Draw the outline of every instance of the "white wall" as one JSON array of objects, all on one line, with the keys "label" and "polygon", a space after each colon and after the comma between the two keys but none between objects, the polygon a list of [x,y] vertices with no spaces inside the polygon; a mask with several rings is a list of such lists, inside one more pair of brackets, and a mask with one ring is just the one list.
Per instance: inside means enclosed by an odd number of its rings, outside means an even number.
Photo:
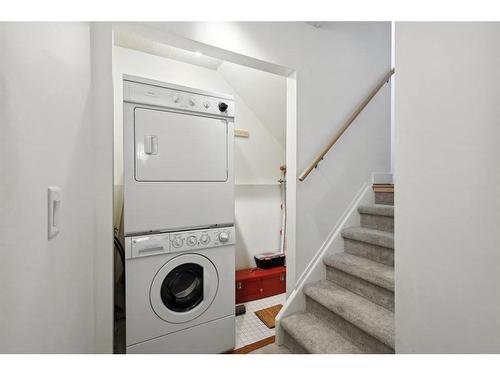
[{"label": "white wall", "polygon": [[217,70],[252,110],[260,121],[277,141],[282,150],[285,150],[286,140],[286,79],[282,76],[267,73],[241,65],[228,62],[223,62]]},{"label": "white wall", "polygon": [[500,353],[500,238],[498,234],[500,219],[500,197],[498,190],[500,183],[500,105],[500,23],[396,23],[396,169],[397,181],[395,209],[396,241],[396,350],[403,353]]},{"label": "white wall", "polygon": [[[280,175],[279,166],[284,163],[284,149],[270,130],[257,116],[254,110],[232,85],[239,86],[245,81],[252,84],[258,83],[262,90],[269,92],[279,92],[285,100],[285,79],[244,67],[238,67],[223,61],[218,71],[117,46],[114,50],[113,62],[114,70],[115,104],[115,185],[119,186],[122,182],[123,167],[121,162],[122,154],[122,87],[121,78],[123,74],[130,74],[210,91],[222,92],[235,95],[236,113],[235,127],[250,131],[250,138],[235,138],[235,168],[236,184],[235,199],[236,223],[238,234],[236,253],[236,267],[239,269],[253,266],[253,255],[266,251],[275,251],[279,249],[280,209],[280,189],[277,181]],[[115,194],[116,207],[120,207],[121,195]],[[254,93],[239,88],[250,99]],[[283,102],[283,108],[275,108],[273,112],[285,112],[285,106]],[[115,221],[119,215],[119,210],[115,210]],[[281,80],[282,85],[277,84],[276,79]]]},{"label": "white wall", "polygon": [[[297,136],[297,157],[298,171],[289,168],[289,180],[308,165],[323,145],[333,136],[353,110],[372,88],[390,70],[391,46],[390,22],[341,22],[325,23],[319,29],[301,22],[159,22],[153,23],[115,25],[123,30],[143,34],[150,38],[197,49],[208,55],[235,62],[242,62],[274,72],[283,73],[296,70]],[[297,185],[297,227],[296,238],[289,238],[289,270],[295,267],[297,276],[301,274],[356,194],[373,172],[389,172],[390,165],[390,88],[386,85],[359,117],[335,148],[305,182]]]},{"label": "white wall", "polygon": [[[96,276],[94,265],[97,247],[111,255],[111,232],[108,238],[97,237],[106,227],[96,228],[96,222],[106,223],[106,213],[97,208],[96,197],[103,197],[109,201],[111,196],[102,195],[102,177],[111,176],[111,158],[96,160],[95,155],[104,156],[95,140],[101,136],[98,127],[94,126],[92,88],[92,46],[90,25],[86,23],[0,23],[0,48],[2,55],[0,62],[0,178],[0,205],[2,213],[0,217],[0,352],[65,353],[82,353],[113,350],[110,345],[112,321],[112,315],[96,314],[96,298],[94,284]],[[62,190],[60,234],[51,240],[47,240],[47,190],[48,186],[60,186]],[[110,291],[110,279],[98,287]],[[96,320],[101,321],[101,331],[96,331]],[[107,214],[110,228],[111,210]],[[111,191],[108,179],[107,188]]]}]

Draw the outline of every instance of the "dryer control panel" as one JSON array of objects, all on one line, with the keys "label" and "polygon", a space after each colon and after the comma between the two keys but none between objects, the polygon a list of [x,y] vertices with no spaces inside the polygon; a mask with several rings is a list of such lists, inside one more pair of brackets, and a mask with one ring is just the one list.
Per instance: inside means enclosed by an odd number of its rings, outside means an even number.
[{"label": "dryer control panel", "polygon": [[225,227],[185,231],[173,232],[125,238],[126,257],[127,259],[168,253],[183,252],[194,250],[201,250],[206,248],[210,248],[235,244],[235,229],[233,225],[230,227]]},{"label": "dryer control panel", "polygon": [[234,100],[232,96],[220,93],[212,93],[201,90],[147,79],[139,77],[125,75],[123,82],[123,98],[125,102],[165,107],[184,111],[195,112],[223,117],[234,117]]}]

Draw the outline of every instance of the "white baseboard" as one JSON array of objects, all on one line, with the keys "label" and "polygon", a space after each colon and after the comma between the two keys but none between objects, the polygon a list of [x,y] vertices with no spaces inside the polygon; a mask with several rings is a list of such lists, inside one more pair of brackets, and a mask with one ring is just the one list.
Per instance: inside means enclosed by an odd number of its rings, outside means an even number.
[{"label": "white baseboard", "polygon": [[341,217],[302,274],[297,281],[296,286],[290,294],[284,306],[276,317],[276,341],[278,345],[282,345],[283,341],[283,335],[280,326],[280,320],[295,313],[305,311],[306,298],[302,291],[305,285],[312,282],[323,280],[326,278],[326,268],[323,262],[323,258],[326,253],[330,251],[335,252],[342,252],[344,248],[343,239],[341,235],[342,229],[349,226],[360,226],[360,216],[357,210],[358,206],[364,204],[370,204],[374,202],[374,194],[372,188],[372,182],[368,182],[360,189],[346,209]]}]

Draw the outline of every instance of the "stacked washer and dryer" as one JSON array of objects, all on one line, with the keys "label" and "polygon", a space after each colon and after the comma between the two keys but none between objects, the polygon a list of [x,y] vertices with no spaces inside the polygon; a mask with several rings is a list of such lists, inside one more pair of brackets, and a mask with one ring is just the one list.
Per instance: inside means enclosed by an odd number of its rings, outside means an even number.
[{"label": "stacked washer and dryer", "polygon": [[126,311],[126,353],[222,353],[235,347],[234,289],[235,257],[233,147],[234,123],[234,102],[232,97],[132,76],[123,76],[124,190],[123,228],[125,237]]}]

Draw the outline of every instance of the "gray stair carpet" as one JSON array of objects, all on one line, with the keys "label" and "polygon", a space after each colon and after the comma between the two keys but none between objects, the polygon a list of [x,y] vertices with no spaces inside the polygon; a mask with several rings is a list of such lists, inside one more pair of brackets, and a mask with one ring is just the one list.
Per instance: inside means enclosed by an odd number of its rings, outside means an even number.
[{"label": "gray stair carpet", "polygon": [[280,323],[286,331],[307,353],[316,354],[339,354],[362,353],[358,347],[335,331],[334,329],[311,313],[307,313],[295,314],[283,319]]},{"label": "gray stair carpet", "polygon": [[394,193],[384,192],[375,192],[375,203],[377,204],[394,205]]},{"label": "gray stair carpet", "polygon": [[306,285],[303,289],[306,300],[306,307],[305,311],[288,316],[280,320],[280,327],[283,331],[284,345],[293,353],[393,353],[395,346],[394,311],[394,221],[393,192],[375,195],[375,204],[361,205],[357,208],[360,215],[360,226],[344,228],[341,232],[344,242],[344,251],[335,250],[326,254],[323,259],[326,270],[326,279]]},{"label": "gray stair carpet", "polygon": [[312,299],[333,313],[339,316],[389,347],[394,349],[394,314],[390,311],[362,297],[343,288],[332,282],[325,280],[308,285],[304,290],[305,295]]},{"label": "gray stair carpet", "polygon": [[374,204],[370,205],[363,205],[358,207],[358,211],[361,217],[361,226],[364,227],[379,230],[390,232],[394,233],[394,207],[389,205]]},{"label": "gray stair carpet", "polygon": [[361,227],[350,227],[342,230],[341,233],[343,237],[353,240],[383,247],[394,249],[394,234],[389,232],[373,229]]},{"label": "gray stair carpet", "polygon": [[326,265],[362,279],[394,292],[394,268],[368,259],[342,252],[342,253],[328,253],[323,260]]},{"label": "gray stair carpet", "polygon": [[360,205],[358,208],[358,212],[361,214],[368,214],[373,215],[390,217],[394,217],[394,206],[388,205],[375,204],[372,204],[368,205]]},{"label": "gray stair carpet", "polygon": [[255,350],[249,353],[250,354],[293,354],[284,346],[279,346],[275,343],[264,346],[264,347]]}]

